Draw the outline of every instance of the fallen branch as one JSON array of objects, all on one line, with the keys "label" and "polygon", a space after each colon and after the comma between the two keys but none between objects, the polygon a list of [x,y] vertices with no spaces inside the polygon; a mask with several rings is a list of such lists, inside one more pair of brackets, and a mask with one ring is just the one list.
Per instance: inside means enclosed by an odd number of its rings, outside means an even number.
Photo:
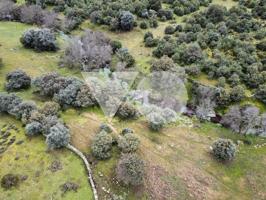
[{"label": "fallen branch", "polygon": [[90,165],[87,159],[81,151],[80,151],[76,148],[70,144],[68,144],[67,148],[80,157],[83,161],[85,165],[88,172],[88,176],[90,184],[92,188],[94,196],[94,200],[98,200],[98,196],[95,184],[93,178],[92,173],[92,169],[91,171]]}]

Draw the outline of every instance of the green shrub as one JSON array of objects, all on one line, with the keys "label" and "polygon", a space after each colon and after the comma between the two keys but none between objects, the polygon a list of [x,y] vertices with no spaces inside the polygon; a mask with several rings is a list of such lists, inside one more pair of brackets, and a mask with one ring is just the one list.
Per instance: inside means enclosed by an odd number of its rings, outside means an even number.
[{"label": "green shrub", "polygon": [[113,53],[118,52],[116,51],[122,48],[122,45],[120,41],[113,40],[115,41],[111,41],[110,45],[111,45],[113,52]]},{"label": "green shrub", "polygon": [[48,149],[58,149],[64,147],[65,147],[69,144],[70,140],[70,136],[69,129],[62,124],[60,123],[58,123],[56,124],[50,128],[49,133],[46,138],[46,144],[48,145]]},{"label": "green shrub", "polygon": [[213,143],[212,148],[212,152],[216,159],[223,161],[228,161],[232,160],[235,156],[236,152],[236,146],[233,142],[232,140],[228,139],[219,139]]},{"label": "green shrub", "polygon": [[140,142],[140,140],[133,134],[125,134],[124,136],[119,138],[118,141],[118,148],[124,153],[130,153],[134,152],[138,149]]},{"label": "green shrub", "polygon": [[54,33],[53,33],[48,29],[30,29],[23,33],[23,34],[21,38],[20,37],[20,42],[22,43],[25,48],[31,48],[37,51],[55,51],[59,48],[58,47],[56,43],[56,39]]},{"label": "green shrub", "polygon": [[3,176],[1,180],[1,187],[5,189],[9,189],[13,187],[15,187],[19,184],[19,180],[20,180],[18,175],[12,174],[7,174]]},{"label": "green shrub", "polygon": [[169,26],[166,27],[164,31],[166,35],[167,34],[171,34],[170,35],[175,33],[175,28],[174,27],[169,25]]},{"label": "green shrub", "polygon": [[156,47],[158,45],[159,39],[155,39],[151,37],[149,37],[145,39],[145,47]]},{"label": "green shrub", "polygon": [[120,48],[116,53],[118,57],[121,62],[125,63],[127,68],[132,67],[134,66],[135,62],[135,60],[133,56],[129,53],[128,49],[124,48]]},{"label": "green shrub", "polygon": [[124,135],[128,134],[132,134],[135,132],[130,128],[126,128],[122,130],[121,134]]},{"label": "green shrub", "polygon": [[120,16],[119,19],[120,25],[120,29],[124,31],[129,31],[133,29],[134,25],[134,17],[132,13],[128,11],[123,11]]},{"label": "green shrub", "polygon": [[25,128],[25,132],[27,136],[33,136],[41,134],[43,130],[42,124],[38,122],[32,122],[28,124],[27,124]]},{"label": "green shrub", "polygon": [[136,118],[138,114],[138,110],[131,104],[127,102],[126,102],[122,104],[121,105],[118,110],[116,114],[116,115],[122,119],[131,119]]},{"label": "green shrub", "polygon": [[235,86],[235,88],[234,86],[230,92],[230,100],[233,102],[239,102],[244,99],[245,96],[245,92],[243,87],[241,86]]},{"label": "green shrub", "polygon": [[112,133],[112,129],[108,124],[104,123],[103,122],[100,126],[100,132],[103,131],[105,131],[107,133]]},{"label": "green shrub", "polygon": [[116,174],[118,181],[123,183],[126,185],[132,185],[134,186],[139,185],[143,182],[144,174],[144,162],[136,155],[138,154],[123,154],[120,159],[117,165],[116,170]]},{"label": "green shrub", "polygon": [[173,61],[172,59],[167,56],[165,56],[161,57],[159,60],[155,60],[152,64],[151,67],[151,71],[169,71],[173,70],[174,71],[177,67],[177,66]]},{"label": "green shrub", "polygon": [[147,22],[143,21],[140,23],[140,28],[143,29],[147,29],[148,27]]},{"label": "green shrub", "polygon": [[[20,70],[16,70],[11,72],[6,75],[6,79],[7,83],[5,85],[5,89],[8,91],[12,91],[22,89],[26,89],[30,87],[31,83],[31,79],[24,71]],[[1,66],[1,62],[0,64]]]},{"label": "green shrub", "polygon": [[154,131],[160,131],[164,126],[166,122],[165,120],[160,114],[156,113],[151,113],[148,117],[148,121],[150,129]]},{"label": "green shrub", "polygon": [[40,114],[41,113],[47,116],[52,115],[50,116],[54,115],[57,116],[60,110],[60,105],[57,103],[52,101],[48,101],[47,103],[46,101],[40,110]]},{"label": "green shrub", "polygon": [[95,138],[93,139],[92,146],[92,153],[94,157],[101,160],[106,159],[111,157],[112,141],[113,143],[112,136],[104,131],[99,132],[101,133],[96,134]]}]

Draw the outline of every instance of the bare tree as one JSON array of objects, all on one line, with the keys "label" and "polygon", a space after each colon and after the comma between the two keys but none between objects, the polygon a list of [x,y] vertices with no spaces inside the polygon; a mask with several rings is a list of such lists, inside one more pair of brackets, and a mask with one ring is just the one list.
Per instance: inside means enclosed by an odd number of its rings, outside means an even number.
[{"label": "bare tree", "polygon": [[257,107],[248,105],[241,106],[241,107],[237,105],[238,106],[232,106],[229,110],[223,117],[221,123],[225,126],[230,128],[234,131],[240,134],[245,135],[252,132],[254,128],[258,125],[259,121],[259,110]]},{"label": "bare tree", "polygon": [[94,32],[88,29],[85,34],[81,37],[74,38],[70,41],[69,45],[65,51],[65,53],[61,60],[61,64],[66,67],[73,68],[78,68],[84,71],[91,71],[96,70],[100,68],[108,67],[111,61],[112,55],[112,50],[109,39],[105,37],[102,33],[98,32]]}]

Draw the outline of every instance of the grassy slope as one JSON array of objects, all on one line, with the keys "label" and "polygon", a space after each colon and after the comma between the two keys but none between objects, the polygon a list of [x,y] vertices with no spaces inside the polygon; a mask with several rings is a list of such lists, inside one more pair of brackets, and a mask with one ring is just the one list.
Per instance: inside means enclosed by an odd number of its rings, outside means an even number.
[{"label": "grassy slope", "polygon": [[[85,199],[85,197],[93,197],[90,189],[83,166],[82,162],[71,153],[67,151],[62,151],[55,153],[47,153],[46,150],[44,138],[37,138],[33,140],[26,140],[22,127],[21,132],[17,138],[20,138],[27,141],[23,145],[19,146],[13,145],[9,149],[0,159],[0,177],[7,173],[21,173],[29,176],[28,180],[20,186],[18,190],[13,190],[9,192],[0,190],[0,199],[19,199],[20,196],[23,199],[28,199],[30,195],[34,199],[38,199],[39,195],[43,199],[61,199],[61,196],[59,186],[68,180],[72,180],[80,184],[81,187],[78,191],[78,193],[71,193],[65,196],[64,199]],[[24,70],[33,77],[35,77],[49,71],[57,71],[65,75],[73,73],[64,69],[58,69],[57,64],[60,53],[35,53],[31,50],[24,49],[19,42],[20,35],[27,29],[31,27],[30,26],[18,23],[8,22],[0,22],[0,55],[4,60],[4,67],[0,69],[0,91],[4,91],[5,76],[7,73],[15,69],[19,68]],[[55,173],[55,175],[48,171],[47,169],[51,162],[57,158],[65,165],[63,170]],[[17,93],[25,99],[31,99],[39,103],[38,99],[32,95],[32,90],[28,90]],[[0,126],[6,123],[10,124],[14,123],[21,126],[15,119],[9,118],[0,114]],[[17,154],[24,158],[17,161],[13,160]],[[40,177],[35,178],[35,174],[38,170],[42,171]],[[30,155],[29,160],[25,159],[26,154]]]},{"label": "grassy slope", "polygon": [[[25,142],[20,145],[13,144],[8,149],[0,158],[0,177],[8,173],[14,173],[28,176],[27,180],[20,184],[18,188],[10,190],[5,190],[0,187],[0,199],[7,200],[22,199],[24,200],[29,199],[41,199],[45,200],[56,199],[76,200],[85,199],[92,199],[92,192],[88,183],[85,170],[83,167],[82,161],[69,151],[63,150],[51,152],[47,152],[45,142],[43,137],[39,137],[31,139],[25,138],[24,129],[18,121],[5,115],[0,115],[0,127],[5,124],[15,124],[19,129],[19,133],[16,134],[16,142],[22,140]],[[63,184],[67,181],[72,181],[80,185],[80,187],[77,193],[70,192],[63,196],[59,186]],[[62,164],[63,169],[56,172],[51,172],[48,168],[54,160],[59,160]],[[16,156],[20,159],[15,160]]]},{"label": "grassy slope", "polygon": [[[211,159],[208,153],[208,148],[214,139],[221,137],[228,137],[236,140],[242,138],[224,129],[212,124],[202,124],[200,128],[192,129],[176,127],[169,127],[159,134],[150,132],[145,122],[141,121],[127,122],[121,122],[116,119],[112,123],[120,131],[124,127],[130,127],[134,129],[142,141],[141,154],[146,161],[149,172],[151,164],[160,166],[166,172],[153,183],[162,180],[170,184],[180,199],[190,199],[189,194],[199,191],[198,197],[202,197],[201,190],[206,194],[207,199],[249,199],[253,198],[262,199],[266,180],[265,181],[266,147],[258,149],[253,146],[241,145],[236,161],[229,165],[223,165]],[[73,177],[83,186],[77,194],[73,193],[65,197],[71,199],[84,199],[92,194],[87,190],[88,184],[80,161],[68,152],[59,152],[51,154],[46,153],[43,139],[37,138],[32,140],[27,140],[24,145],[18,147],[12,146],[8,151],[10,155],[4,155],[1,159],[1,175],[14,170],[20,173],[29,175],[29,179],[16,190],[12,190],[13,198],[9,197],[10,193],[5,191],[0,195],[0,199],[14,199],[23,189],[25,197],[28,197],[29,192],[46,197],[55,192],[54,199],[60,198],[59,185],[69,178]],[[68,70],[58,69],[57,64],[58,58],[61,52],[55,54],[43,53],[38,54],[22,48],[18,41],[21,33],[29,27],[18,23],[0,23],[0,56],[4,58],[5,67],[0,70],[0,85],[2,91],[5,74],[18,66],[26,71],[32,76],[36,76],[48,71],[58,71],[63,74],[79,74]],[[71,126],[73,143],[80,147],[85,152],[89,152],[89,146],[92,137],[95,133],[100,122],[106,120],[98,109],[89,109],[80,114],[72,109],[63,114],[65,121]],[[156,194],[156,185],[149,188],[150,182],[145,183],[145,192],[140,189],[130,189],[116,184],[113,179],[114,168],[119,156],[119,152],[115,149],[111,160],[98,162],[94,169],[96,182],[100,185],[99,189],[102,198],[109,195],[100,188],[103,187],[119,194],[128,193],[127,199],[146,199],[147,189],[151,189]],[[149,65],[151,50],[142,46],[143,35],[147,30],[137,29],[129,33],[116,34],[108,31],[106,27],[99,27],[86,22],[83,27],[103,31],[111,38],[120,40],[136,58],[139,69],[145,72]],[[51,160],[58,156],[65,166],[63,171],[56,172],[56,177],[46,170]],[[11,156],[19,152],[23,155],[31,154],[34,159],[29,159],[30,165],[20,160],[15,162]],[[40,168],[44,170],[37,185],[34,179],[34,171],[32,166],[36,169]],[[164,28],[169,22],[160,24],[160,28],[151,30],[157,36],[162,36]],[[37,100],[29,90],[20,93],[24,98]],[[1,123],[17,123],[13,119],[0,116]],[[260,139],[254,139],[254,144],[265,142]],[[210,180],[208,185],[204,179]],[[22,132],[20,136],[25,139]],[[207,80],[201,77],[203,81]],[[52,180],[53,184],[48,180]]]}]

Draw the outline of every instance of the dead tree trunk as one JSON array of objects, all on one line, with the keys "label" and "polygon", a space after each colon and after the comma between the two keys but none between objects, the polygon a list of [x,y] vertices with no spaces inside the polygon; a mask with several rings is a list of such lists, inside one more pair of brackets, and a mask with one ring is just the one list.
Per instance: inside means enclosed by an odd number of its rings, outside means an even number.
[{"label": "dead tree trunk", "polygon": [[90,165],[87,159],[81,151],[80,151],[76,148],[70,144],[68,144],[67,148],[80,157],[83,161],[86,167],[87,173],[88,171],[88,176],[91,187],[93,191],[94,196],[94,200],[98,200],[98,196],[95,184],[93,178],[92,173],[92,169],[91,171]]}]

